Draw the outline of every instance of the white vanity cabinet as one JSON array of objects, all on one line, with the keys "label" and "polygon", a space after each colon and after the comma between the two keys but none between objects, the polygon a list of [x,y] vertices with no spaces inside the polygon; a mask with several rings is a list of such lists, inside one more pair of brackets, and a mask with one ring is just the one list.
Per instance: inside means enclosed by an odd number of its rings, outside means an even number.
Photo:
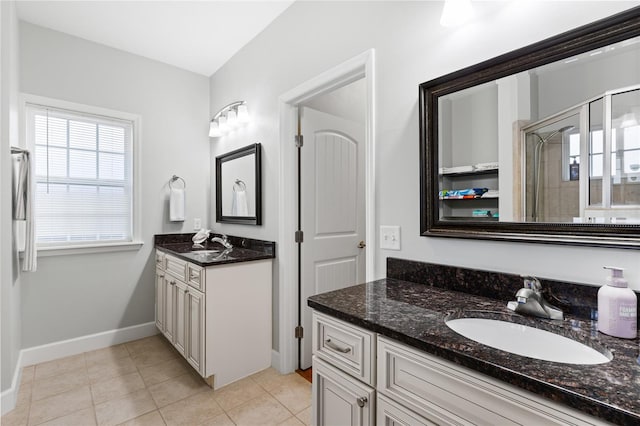
[{"label": "white vanity cabinet", "polygon": [[216,265],[204,268],[175,256],[156,250],[156,325],[159,330],[189,363],[212,387],[217,388],[269,367],[271,363],[271,350],[272,260],[268,259]]},{"label": "white vanity cabinet", "polygon": [[[314,312],[313,425],[425,425],[513,425],[522,424],[567,425],[604,425],[608,423],[482,374],[388,338],[359,328],[329,316]],[[363,383],[362,367],[371,361],[370,381]],[[364,348],[368,346],[374,350],[370,354]]]}]

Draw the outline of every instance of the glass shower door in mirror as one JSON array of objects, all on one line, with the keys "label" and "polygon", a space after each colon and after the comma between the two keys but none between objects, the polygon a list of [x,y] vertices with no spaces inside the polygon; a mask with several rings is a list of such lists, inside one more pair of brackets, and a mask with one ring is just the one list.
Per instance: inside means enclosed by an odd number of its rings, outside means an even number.
[{"label": "glass shower door in mirror", "polygon": [[607,93],[602,99],[592,102],[590,106],[590,162],[589,203],[585,212],[585,220],[590,223],[628,223],[635,224],[640,223],[640,88],[634,87]]}]

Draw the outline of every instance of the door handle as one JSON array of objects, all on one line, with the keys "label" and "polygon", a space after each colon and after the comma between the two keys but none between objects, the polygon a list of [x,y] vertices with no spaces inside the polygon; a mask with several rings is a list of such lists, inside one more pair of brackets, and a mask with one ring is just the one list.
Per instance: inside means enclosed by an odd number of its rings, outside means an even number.
[{"label": "door handle", "polygon": [[357,247],[361,249],[366,247],[366,245],[365,241],[360,241]]},{"label": "door handle", "polygon": [[351,351],[351,348],[344,348],[332,342],[331,339],[326,339],[325,342],[326,346],[327,346],[332,349],[342,353],[347,353]]},{"label": "door handle", "polygon": [[363,408],[366,404],[368,401],[367,397],[358,397],[356,401],[358,406],[361,408]]}]

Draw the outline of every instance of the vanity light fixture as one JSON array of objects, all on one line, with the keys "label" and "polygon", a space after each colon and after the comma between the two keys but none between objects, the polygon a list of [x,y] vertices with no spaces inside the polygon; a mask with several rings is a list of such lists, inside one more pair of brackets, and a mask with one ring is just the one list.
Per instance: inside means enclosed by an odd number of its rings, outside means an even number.
[{"label": "vanity light fixture", "polygon": [[229,131],[240,125],[245,124],[249,122],[249,116],[247,106],[245,101],[237,101],[229,104],[220,109],[214,116],[210,122],[209,137],[216,138],[223,136]]},{"label": "vanity light fixture", "polygon": [[473,16],[473,9],[471,4],[471,0],[445,0],[445,2],[440,20],[440,24],[444,27],[452,27],[459,26],[470,20]]}]

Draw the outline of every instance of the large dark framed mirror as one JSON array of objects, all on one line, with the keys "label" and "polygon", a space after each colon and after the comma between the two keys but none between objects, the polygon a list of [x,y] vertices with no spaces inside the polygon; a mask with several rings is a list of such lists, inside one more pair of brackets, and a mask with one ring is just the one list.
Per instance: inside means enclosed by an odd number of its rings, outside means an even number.
[{"label": "large dark framed mirror", "polygon": [[216,222],[256,225],[262,225],[261,158],[261,143],[256,143],[224,154],[216,157]]},{"label": "large dark framed mirror", "polygon": [[640,11],[638,7],[424,83],[419,86],[421,235],[434,236],[640,248]]}]

